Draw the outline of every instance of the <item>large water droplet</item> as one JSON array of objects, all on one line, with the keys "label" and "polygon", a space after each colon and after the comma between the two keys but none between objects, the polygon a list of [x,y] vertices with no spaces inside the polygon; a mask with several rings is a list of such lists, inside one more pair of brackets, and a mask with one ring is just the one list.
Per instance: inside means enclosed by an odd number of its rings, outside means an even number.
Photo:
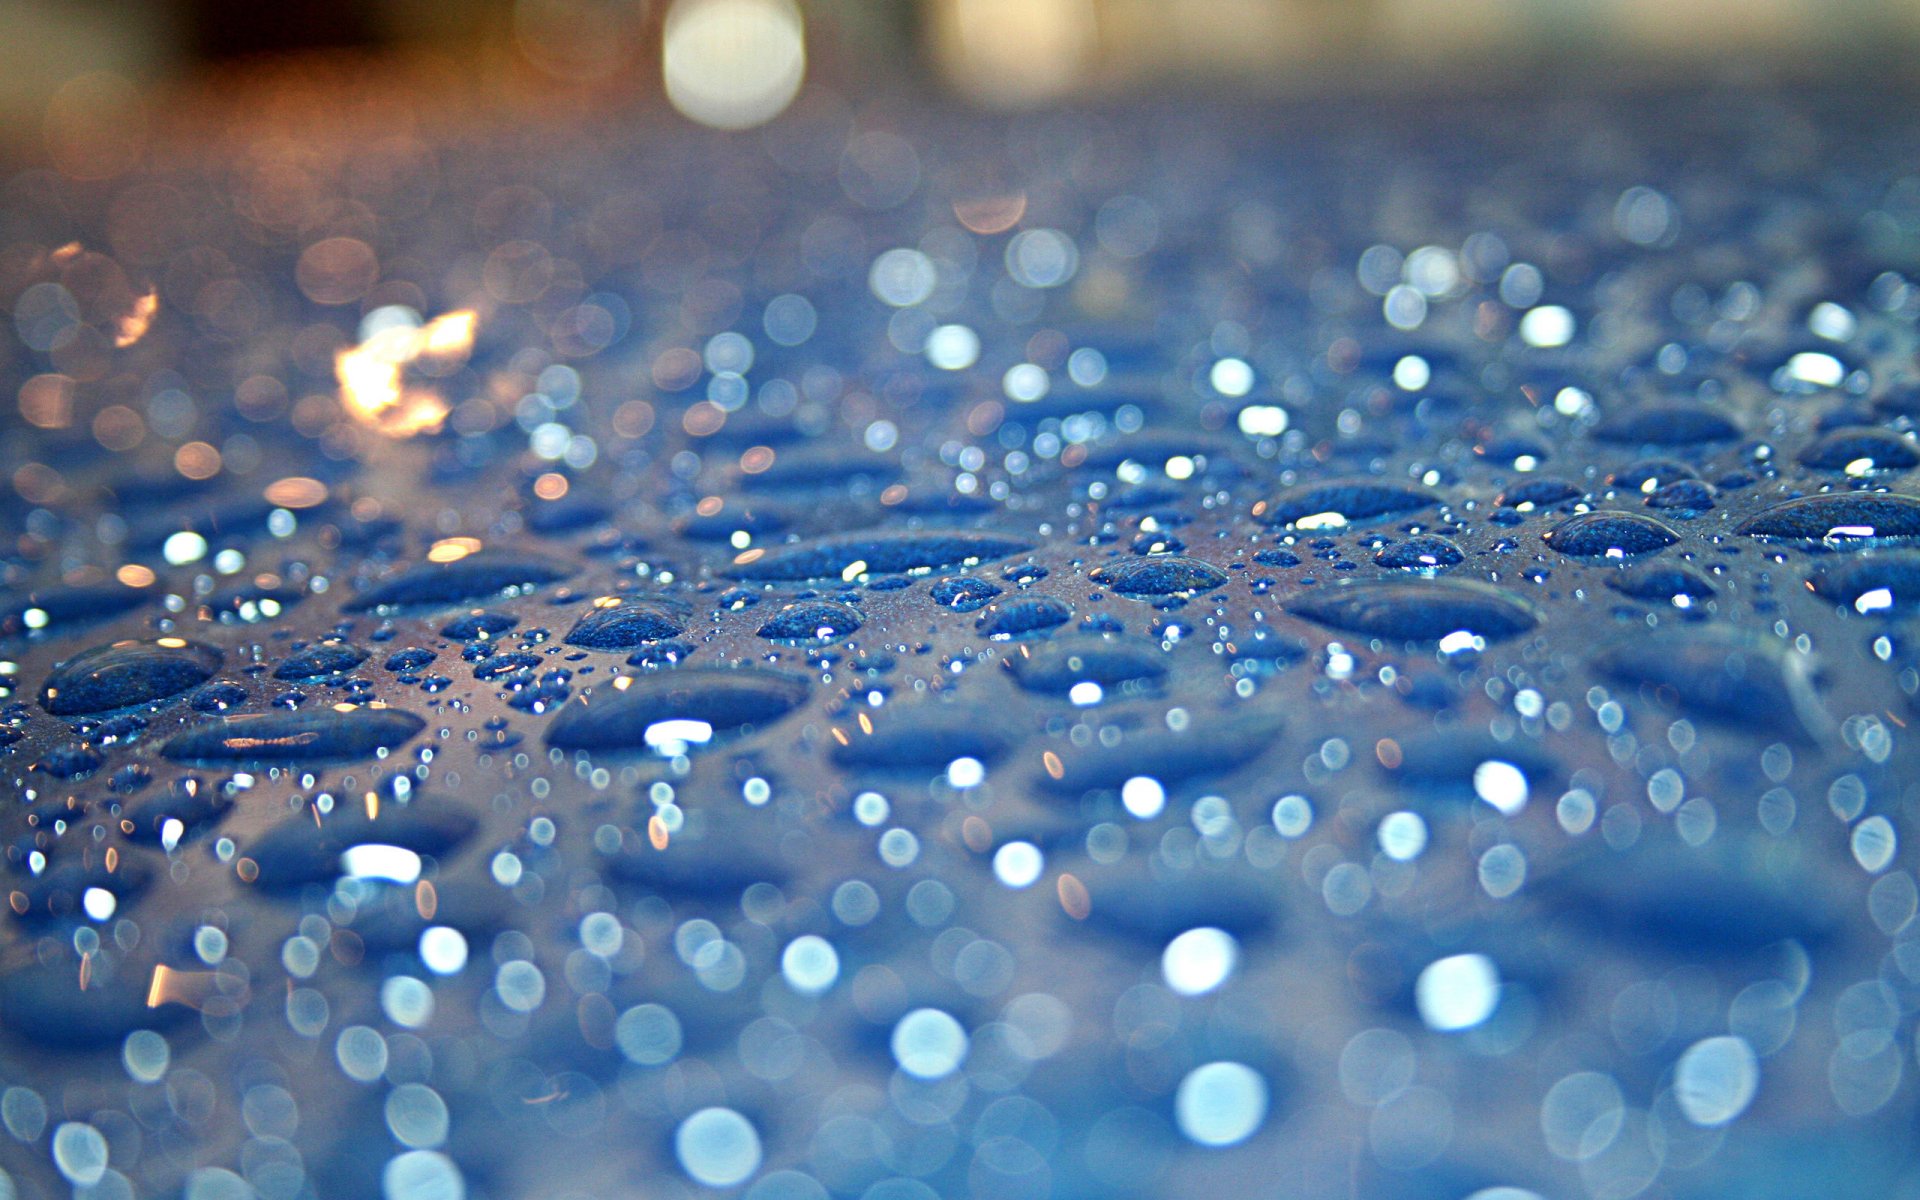
[{"label": "large water droplet", "polygon": [[449,562],[422,563],[376,584],[354,597],[346,606],[352,611],[456,604],[512,590],[552,582],[572,574],[569,568],[555,561],[536,557],[483,551]]},{"label": "large water droplet", "polygon": [[383,707],[363,707],[344,710],[322,709],[230,716],[188,727],[165,742],[160,753],[176,761],[268,765],[296,762],[358,759],[401,745],[419,733],[426,721],[411,713]]},{"label": "large water droplet", "polygon": [[1561,522],[1540,537],[1551,548],[1569,557],[1621,557],[1656,552],[1680,540],[1680,534],[1659,520],[1640,514],[1610,511],[1599,511],[1577,515]]},{"label": "large water droplet", "polygon": [[764,581],[788,581],[846,577],[851,568],[867,574],[904,573],[990,561],[1031,550],[1030,542],[991,534],[920,532],[832,538],[744,554],[725,570],[735,578]]},{"label": "large water droplet", "polygon": [[1525,634],[1539,623],[1539,615],[1529,603],[1493,585],[1475,581],[1446,579],[1432,580],[1384,579],[1325,587],[1302,594],[1287,605],[1291,613],[1338,630],[1406,641],[1439,641],[1457,632],[1492,641]]},{"label": "large water droplet", "polygon": [[169,636],[155,641],[123,641],[86,651],[55,666],[42,688],[40,700],[45,710],[59,716],[82,715],[151,702],[176,695],[210,679],[224,657],[218,649]]},{"label": "large water droplet", "polygon": [[714,736],[772,724],[806,700],[808,684],[803,677],[757,668],[681,668],[650,672],[599,686],[569,701],[546,730],[547,744],[565,749],[644,750],[658,745],[668,732],[680,743],[703,742]]}]

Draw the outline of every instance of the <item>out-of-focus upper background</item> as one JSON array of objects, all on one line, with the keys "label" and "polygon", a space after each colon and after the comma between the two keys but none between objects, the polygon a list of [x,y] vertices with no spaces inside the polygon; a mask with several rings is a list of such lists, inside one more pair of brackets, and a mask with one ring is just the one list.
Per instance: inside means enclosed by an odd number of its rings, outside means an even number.
[{"label": "out-of-focus upper background", "polygon": [[0,0],[0,155],[51,154],[79,175],[103,170],[156,119],[301,68],[363,87],[384,85],[420,101],[516,103],[557,95],[668,99],[686,118],[725,129],[760,123],[776,115],[807,78],[823,79],[850,96],[880,82],[930,84],[967,101],[1007,109],[1163,85],[1293,93],[1405,87],[1481,87],[1515,79],[1656,82],[1735,67],[1827,74],[1873,86],[1920,40],[1920,0],[273,0]]}]

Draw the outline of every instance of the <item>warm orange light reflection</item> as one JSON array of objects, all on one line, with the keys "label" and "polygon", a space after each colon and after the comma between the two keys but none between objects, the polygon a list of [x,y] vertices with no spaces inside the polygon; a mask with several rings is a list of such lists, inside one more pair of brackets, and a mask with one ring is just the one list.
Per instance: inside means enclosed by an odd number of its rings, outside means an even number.
[{"label": "warm orange light reflection", "polygon": [[146,335],[159,308],[158,292],[151,290],[136,298],[130,311],[115,322],[114,343],[116,347],[123,348],[134,345]]},{"label": "warm orange light reflection", "polygon": [[480,550],[484,544],[478,538],[462,536],[444,539],[432,545],[427,554],[428,560],[437,563],[448,563],[460,560]]},{"label": "warm orange light reflection", "polygon": [[463,363],[473,344],[478,315],[470,309],[445,314],[419,327],[397,326],[380,331],[360,345],[336,353],[335,366],[343,403],[351,417],[391,437],[404,438],[439,429],[451,410],[438,393],[428,388],[408,387],[404,378],[407,367],[418,364],[444,374]]},{"label": "warm orange light reflection", "polygon": [[1004,232],[1017,224],[1024,216],[1027,206],[1027,196],[1023,191],[1003,194],[987,195],[956,200],[952,206],[956,219],[971,232],[982,235],[991,235]]}]

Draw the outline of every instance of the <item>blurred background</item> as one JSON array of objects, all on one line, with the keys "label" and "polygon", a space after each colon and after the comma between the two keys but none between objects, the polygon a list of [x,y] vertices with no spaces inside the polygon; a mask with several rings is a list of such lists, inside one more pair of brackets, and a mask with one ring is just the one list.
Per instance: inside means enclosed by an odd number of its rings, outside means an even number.
[{"label": "blurred background", "polygon": [[969,102],[1004,108],[1036,107],[1072,96],[1163,86],[1301,92],[1443,86],[1481,88],[1518,78],[1644,82],[1738,68],[1833,74],[1870,88],[1897,73],[1904,52],[1920,46],[1920,0],[273,0],[0,0],[0,154],[69,153],[77,142],[94,172],[112,165],[115,144],[210,95],[225,96],[293,69],[353,75],[355,87],[388,84],[417,104],[515,103],[556,96],[669,100],[687,117],[717,127],[745,127],[775,116],[809,77],[854,96],[881,84],[933,85]]}]

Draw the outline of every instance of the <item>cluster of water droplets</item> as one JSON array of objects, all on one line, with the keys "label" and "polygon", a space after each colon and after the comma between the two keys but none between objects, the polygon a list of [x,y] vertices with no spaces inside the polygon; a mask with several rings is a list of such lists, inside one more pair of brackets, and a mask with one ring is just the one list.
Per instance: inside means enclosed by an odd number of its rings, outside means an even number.
[{"label": "cluster of water droplets", "polygon": [[[1785,147],[1668,181],[1628,118],[1749,132],[1776,108],[1677,97],[1626,112],[1570,104],[1539,124],[1365,107],[1275,145],[1248,145],[1208,106],[887,127],[823,94],[761,136],[727,143],[619,128],[490,132],[473,153],[403,134],[339,148],[334,172],[262,140],[246,176],[217,156],[95,190],[29,171],[9,182],[0,292],[11,311],[0,639],[0,765],[10,784],[0,876],[0,1194],[230,1198],[688,1195],[733,1188],[756,1200],[1291,1194],[1513,1199],[1541,1196],[1884,1194],[1910,1172],[1920,945],[1901,836],[1915,806],[1913,613],[1920,601],[1919,291],[1899,272],[1920,205],[1893,152],[1843,113],[1803,113]],[[431,313],[477,311],[469,356],[440,362]],[[1855,166],[1821,207],[1800,192],[1828,144]],[[362,351],[378,339],[394,396],[367,396]],[[157,307],[130,341],[123,302],[150,276]],[[1607,147],[1571,168],[1556,121]]]}]

